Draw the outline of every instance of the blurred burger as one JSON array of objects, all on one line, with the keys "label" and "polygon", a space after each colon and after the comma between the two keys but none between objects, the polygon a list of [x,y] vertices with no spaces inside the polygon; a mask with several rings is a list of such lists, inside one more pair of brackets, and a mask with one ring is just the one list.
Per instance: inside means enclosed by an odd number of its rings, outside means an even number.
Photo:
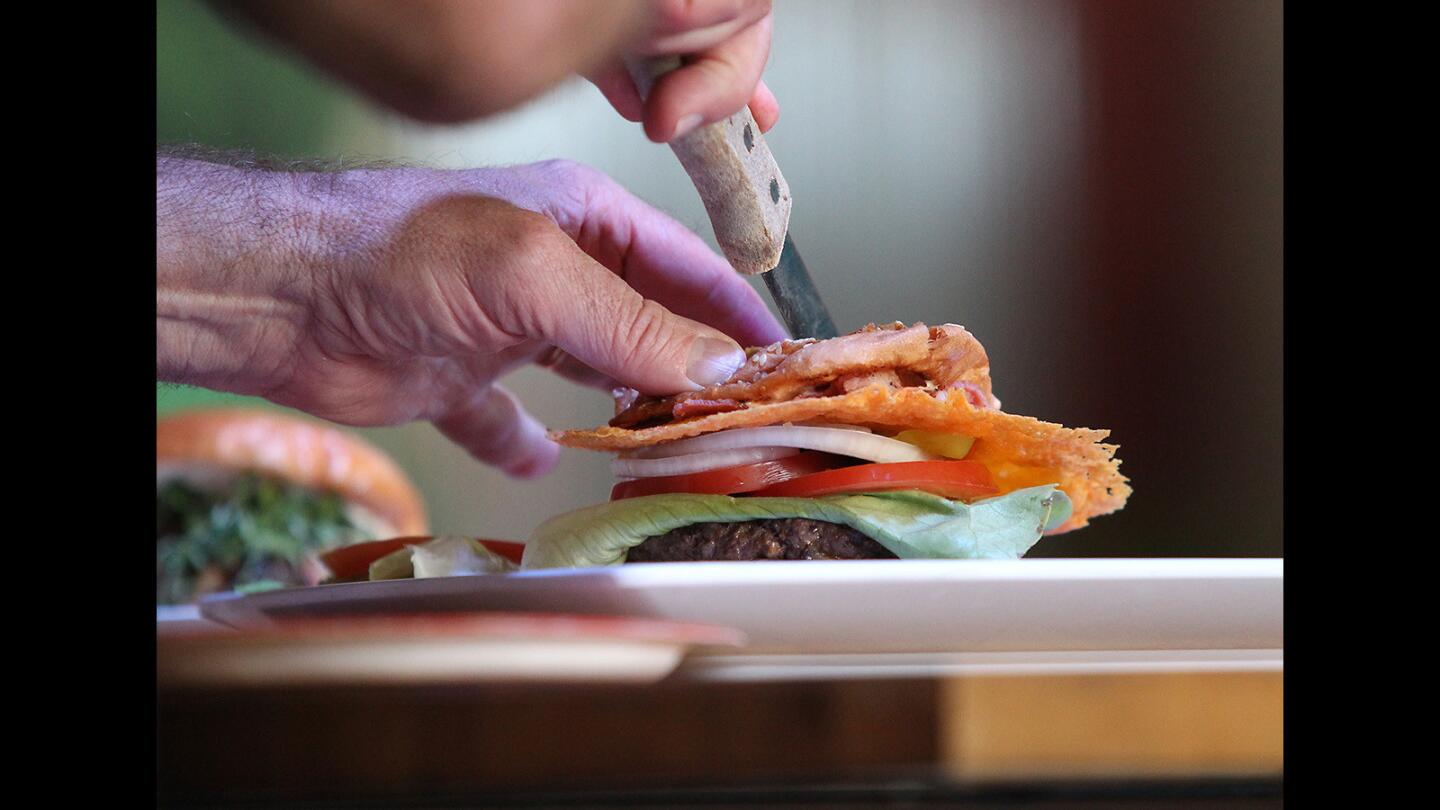
[{"label": "blurred burger", "polygon": [[324,550],[359,541],[427,533],[424,505],[415,487],[387,454],[357,437],[330,426],[279,413],[244,409],[185,411],[157,422],[157,604],[185,603],[209,593],[317,583],[327,573],[315,557]]},{"label": "blurred burger", "polygon": [[789,340],[747,351],[747,361],[727,382],[668,397],[639,396],[634,390],[617,391],[617,416],[604,428],[553,433],[562,445],[618,453],[611,468],[620,478],[608,503],[557,516],[539,527],[527,543],[522,567],[537,568],[705,560],[933,558],[1017,558],[1044,535],[1069,531],[1123,507],[1131,490],[1103,430],[1075,429],[1003,412],[991,388],[988,358],[980,343],[961,326],[893,323],[826,340]]}]

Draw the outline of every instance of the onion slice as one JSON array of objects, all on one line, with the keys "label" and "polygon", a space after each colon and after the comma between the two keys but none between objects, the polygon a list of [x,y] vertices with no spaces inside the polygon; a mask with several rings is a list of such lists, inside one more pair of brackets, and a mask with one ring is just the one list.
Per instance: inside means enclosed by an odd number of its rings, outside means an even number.
[{"label": "onion slice", "polygon": [[743,447],[660,458],[617,458],[611,461],[612,473],[623,478],[645,478],[681,475],[772,460],[799,454],[799,449],[791,447]]},{"label": "onion slice", "polygon": [[851,428],[780,425],[754,428],[736,428],[644,448],[629,454],[631,459],[657,459],[744,448],[767,447],[787,447],[821,451],[881,463],[923,461],[941,458],[912,444]]}]

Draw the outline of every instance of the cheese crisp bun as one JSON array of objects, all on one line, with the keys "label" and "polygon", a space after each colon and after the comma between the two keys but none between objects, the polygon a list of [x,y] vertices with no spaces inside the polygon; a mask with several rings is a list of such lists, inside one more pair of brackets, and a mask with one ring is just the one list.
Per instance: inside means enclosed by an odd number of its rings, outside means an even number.
[{"label": "cheese crisp bun", "polygon": [[414,486],[388,455],[355,435],[327,425],[276,412],[242,409],[186,411],[157,421],[157,603],[183,603],[216,591],[314,584],[326,573],[315,557],[322,551],[353,542],[427,533],[424,505]]},{"label": "cheese crisp bun", "polygon": [[620,479],[607,503],[556,517],[539,527],[526,546],[524,568],[603,565],[642,561],[897,558],[1017,558],[1044,535],[1069,531],[1123,507],[1131,490],[1103,430],[1077,429],[1003,412],[992,390],[988,359],[982,345],[962,326],[893,323],[826,340],[789,340],[748,351],[745,365],[722,384],[666,397],[641,396],[630,390],[617,391],[617,414],[606,427],[552,433],[561,445],[618,453],[611,467]]}]

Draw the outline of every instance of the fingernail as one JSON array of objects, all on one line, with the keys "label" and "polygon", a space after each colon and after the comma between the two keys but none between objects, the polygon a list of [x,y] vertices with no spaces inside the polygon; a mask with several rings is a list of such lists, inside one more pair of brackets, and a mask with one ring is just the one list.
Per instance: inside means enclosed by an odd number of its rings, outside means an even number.
[{"label": "fingernail", "polygon": [[697,128],[703,120],[703,116],[697,113],[685,116],[679,119],[672,140],[685,136]]},{"label": "fingernail", "polygon": [[703,387],[718,384],[730,378],[745,363],[745,354],[736,342],[720,338],[697,337],[692,344],[687,362],[686,375],[695,384]]}]

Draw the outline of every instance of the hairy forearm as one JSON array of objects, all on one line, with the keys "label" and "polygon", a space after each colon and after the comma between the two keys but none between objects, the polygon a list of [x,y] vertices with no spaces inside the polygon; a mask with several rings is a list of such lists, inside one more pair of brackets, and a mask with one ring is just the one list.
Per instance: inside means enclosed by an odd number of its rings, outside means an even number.
[{"label": "hairy forearm", "polygon": [[395,263],[393,252],[404,249],[409,220],[437,198],[454,195],[507,197],[528,208],[525,187],[504,170],[441,171],[404,167],[350,167],[300,162],[278,163],[241,154],[171,147],[157,154],[157,371],[158,379],[262,396],[288,382],[298,345],[323,333],[343,331],[366,343],[385,343],[396,329],[375,306],[384,300],[371,289]]},{"label": "hairy forearm", "polygon": [[157,378],[163,381],[188,383],[245,393],[262,393],[283,371],[283,361],[305,329],[319,261],[314,215],[302,189],[301,175],[158,154],[157,159]]}]

